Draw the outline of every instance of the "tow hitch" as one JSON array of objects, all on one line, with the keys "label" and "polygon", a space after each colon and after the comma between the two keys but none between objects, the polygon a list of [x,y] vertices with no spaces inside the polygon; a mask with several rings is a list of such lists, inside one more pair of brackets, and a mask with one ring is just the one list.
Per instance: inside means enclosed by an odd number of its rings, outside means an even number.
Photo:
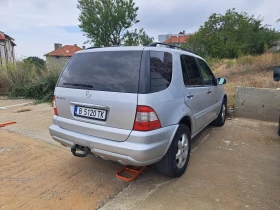
[{"label": "tow hitch", "polygon": [[[90,148],[75,144],[75,145],[72,146],[71,149],[72,154],[77,157],[85,157],[89,154],[90,150]],[[77,150],[79,150],[78,154],[77,151]]]}]

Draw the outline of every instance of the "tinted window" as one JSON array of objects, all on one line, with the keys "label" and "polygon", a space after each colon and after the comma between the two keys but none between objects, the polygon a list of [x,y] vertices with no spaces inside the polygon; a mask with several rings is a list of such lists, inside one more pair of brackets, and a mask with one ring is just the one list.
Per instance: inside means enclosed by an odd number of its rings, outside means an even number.
[{"label": "tinted window", "polygon": [[199,59],[197,59],[204,82],[205,85],[214,85],[214,77],[211,70],[207,64],[203,60]]},{"label": "tinted window", "polygon": [[170,85],[172,77],[172,54],[165,52],[154,51],[150,51],[150,67],[151,87],[151,92],[157,92],[165,89]]},{"label": "tinted window", "polygon": [[138,93],[139,74],[141,57],[142,51],[111,51],[107,52],[96,52],[82,53],[74,55],[72,59],[70,60],[63,73],[57,86],[63,87],[76,88],[87,89],[91,89],[101,91],[121,92],[132,93]]},{"label": "tinted window", "polygon": [[187,73],[187,69],[183,56],[180,56],[181,65],[183,77],[184,83],[187,87],[188,84],[189,86],[190,84],[189,78]]},{"label": "tinted window", "polygon": [[200,74],[195,58],[190,56],[185,55],[181,55],[183,56],[186,68],[187,69],[182,69],[183,73],[184,74],[182,75],[187,74],[189,79],[189,83],[187,84],[194,85],[202,85],[202,82]]}]

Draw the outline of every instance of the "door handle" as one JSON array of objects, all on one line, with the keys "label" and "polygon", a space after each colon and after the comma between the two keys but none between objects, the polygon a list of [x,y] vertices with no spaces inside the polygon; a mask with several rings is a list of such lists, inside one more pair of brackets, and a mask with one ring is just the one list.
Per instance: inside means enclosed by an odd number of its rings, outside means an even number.
[{"label": "door handle", "polygon": [[193,94],[189,94],[187,97],[187,98],[191,99],[195,96]]},{"label": "door handle", "polygon": [[213,91],[209,90],[208,89],[207,94],[209,94]]}]

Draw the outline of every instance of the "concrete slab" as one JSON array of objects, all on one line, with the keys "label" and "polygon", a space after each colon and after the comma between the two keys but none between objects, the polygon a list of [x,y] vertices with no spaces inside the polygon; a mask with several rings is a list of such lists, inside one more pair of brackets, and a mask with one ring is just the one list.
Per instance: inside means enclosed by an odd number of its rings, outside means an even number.
[{"label": "concrete slab", "polygon": [[10,106],[6,109],[0,109],[0,123],[12,121],[16,121],[18,123],[4,127],[4,129],[22,134],[23,135],[38,139],[53,144],[60,145],[52,139],[49,133],[48,128],[52,123],[53,111],[52,105],[47,103],[35,105],[33,104],[28,105],[12,106],[20,103],[24,103],[33,102],[26,100],[27,101],[21,100],[5,100],[7,101],[1,103]]},{"label": "concrete slab", "polygon": [[238,117],[250,118],[259,120],[268,121],[278,122],[280,113],[280,89],[258,88],[241,87],[237,87],[236,90],[235,111],[235,115]]},{"label": "concrete slab", "polygon": [[33,103],[34,101],[35,100],[19,99],[12,100],[5,97],[1,97],[3,98],[0,98],[0,109],[6,109],[10,107],[19,106],[23,106],[27,104]]}]

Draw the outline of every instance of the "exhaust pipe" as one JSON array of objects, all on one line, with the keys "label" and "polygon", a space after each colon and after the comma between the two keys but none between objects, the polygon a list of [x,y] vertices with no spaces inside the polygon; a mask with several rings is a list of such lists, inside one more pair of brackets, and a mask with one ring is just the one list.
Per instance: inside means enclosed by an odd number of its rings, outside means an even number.
[{"label": "exhaust pipe", "polygon": [[[90,148],[88,147],[86,147],[79,145],[76,144],[72,146],[71,149],[72,154],[77,157],[86,157],[89,153],[90,152]],[[78,152],[77,154],[77,149],[81,151],[83,152]]]}]

